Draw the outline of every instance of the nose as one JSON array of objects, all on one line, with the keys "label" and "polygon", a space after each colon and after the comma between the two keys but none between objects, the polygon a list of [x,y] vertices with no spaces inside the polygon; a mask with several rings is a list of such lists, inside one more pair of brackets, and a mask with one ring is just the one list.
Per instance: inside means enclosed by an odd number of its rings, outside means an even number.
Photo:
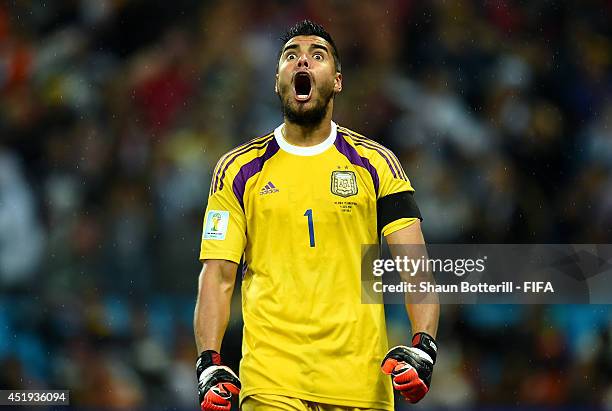
[{"label": "nose", "polygon": [[308,60],[308,59],[305,53],[298,58],[297,65],[299,67],[304,67],[308,68],[309,65]]}]

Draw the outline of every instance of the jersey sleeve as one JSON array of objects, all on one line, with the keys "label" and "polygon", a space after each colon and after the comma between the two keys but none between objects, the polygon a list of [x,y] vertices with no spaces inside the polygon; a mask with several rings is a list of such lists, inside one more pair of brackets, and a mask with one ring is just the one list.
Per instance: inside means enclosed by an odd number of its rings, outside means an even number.
[{"label": "jersey sleeve", "polygon": [[[379,175],[379,189],[377,199],[379,210],[378,216],[379,222],[384,221],[379,227],[380,232],[385,236],[406,227],[410,226],[420,218],[420,214],[412,195],[415,191],[395,154],[389,150],[381,148],[373,157],[372,159]],[[410,196],[399,196],[398,193],[406,193],[410,193]]]},{"label": "jersey sleeve", "polygon": [[406,191],[415,192],[399,161],[395,155],[389,150],[388,150],[374,157],[375,165],[379,174],[380,184],[378,196],[378,199],[393,194]]},{"label": "jersey sleeve", "polygon": [[224,175],[223,163],[223,157],[216,168],[214,173],[207,205],[204,217],[202,238],[199,258],[202,262],[207,259],[220,259],[232,261],[236,263],[240,262],[246,243],[246,217],[243,209],[232,189],[233,177],[230,171]]}]

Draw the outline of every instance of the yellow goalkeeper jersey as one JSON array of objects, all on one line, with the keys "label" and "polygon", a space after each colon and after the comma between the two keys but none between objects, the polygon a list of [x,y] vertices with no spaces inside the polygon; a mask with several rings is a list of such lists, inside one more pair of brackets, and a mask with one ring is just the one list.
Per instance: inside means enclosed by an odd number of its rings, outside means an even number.
[{"label": "yellow goalkeeper jersey", "polygon": [[[282,125],[269,134],[239,146],[222,157],[215,168],[204,221],[200,259],[224,259],[239,263],[243,258],[242,307],[244,326],[242,357],[239,374],[242,384],[241,399],[260,393],[290,396],[309,401],[362,408],[394,409],[391,380],[380,371],[380,363],[388,348],[383,304],[361,304],[361,244],[378,244],[377,200],[390,194],[414,190],[393,152],[379,144],[332,122],[329,138],[316,146],[300,147],[290,145],[282,136]],[[381,231],[385,235],[409,225],[416,220],[403,218],[387,224]]]}]

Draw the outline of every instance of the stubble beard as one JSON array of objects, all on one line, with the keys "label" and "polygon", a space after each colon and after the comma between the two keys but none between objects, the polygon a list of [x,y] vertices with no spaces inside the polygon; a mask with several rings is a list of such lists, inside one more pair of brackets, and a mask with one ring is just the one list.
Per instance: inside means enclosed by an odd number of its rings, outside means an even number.
[{"label": "stubble beard", "polygon": [[[279,97],[281,101],[282,112],[286,120],[291,123],[304,127],[312,127],[320,124],[326,115],[330,100],[334,97],[333,87],[327,90],[319,90],[321,96],[317,99],[311,108],[305,110],[303,109],[297,109],[292,105],[293,101],[293,91],[290,85],[283,88]],[[302,103],[298,103],[300,106]]]}]

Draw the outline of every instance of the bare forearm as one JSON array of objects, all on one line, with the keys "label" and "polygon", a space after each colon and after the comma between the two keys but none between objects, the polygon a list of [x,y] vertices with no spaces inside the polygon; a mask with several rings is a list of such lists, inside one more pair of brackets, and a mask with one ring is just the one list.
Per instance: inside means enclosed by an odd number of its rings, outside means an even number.
[{"label": "bare forearm", "polygon": [[230,315],[231,299],[234,287],[236,267],[235,263],[221,264],[214,262],[209,262],[204,265],[199,278],[199,289],[194,316],[194,332],[198,353],[207,350],[213,350],[220,352],[222,340],[228,324]]},{"label": "bare forearm", "polygon": [[411,322],[413,334],[420,332],[424,332],[436,339],[440,309],[438,304],[421,303],[423,304],[407,304],[406,309]]},{"label": "bare forearm", "polygon": [[[440,310],[438,297],[436,293],[430,293],[425,295],[413,296],[406,294],[406,309],[411,322],[413,333],[424,332],[435,338],[437,332]],[[412,225],[387,236],[388,243],[397,254],[401,254],[415,259],[421,258],[427,255],[424,239],[421,230],[419,220]],[[434,282],[434,280],[431,272],[419,272],[416,277],[409,277],[407,280],[414,283],[419,280]]]}]

